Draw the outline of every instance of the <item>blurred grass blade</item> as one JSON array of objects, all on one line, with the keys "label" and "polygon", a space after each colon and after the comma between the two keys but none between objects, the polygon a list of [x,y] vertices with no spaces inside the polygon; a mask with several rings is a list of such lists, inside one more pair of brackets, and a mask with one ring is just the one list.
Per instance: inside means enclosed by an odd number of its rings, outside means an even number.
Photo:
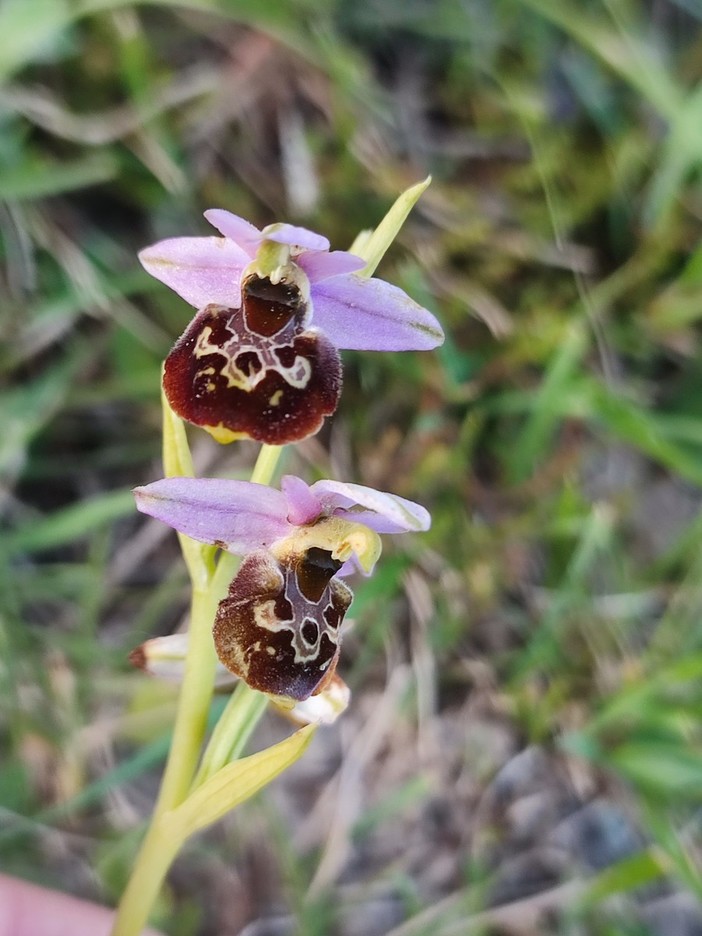
[{"label": "blurred grass blade", "polygon": [[584,895],[580,903],[586,907],[596,905],[609,897],[649,884],[664,875],[665,871],[664,863],[653,848],[651,848],[620,861],[596,875],[588,884]]},{"label": "blurred grass blade", "polygon": [[13,533],[6,536],[4,546],[11,552],[34,552],[66,545],[135,511],[133,495],[130,490],[120,490],[97,496],[57,511],[41,520],[36,520]]},{"label": "blurred grass blade", "polygon": [[9,200],[27,200],[43,198],[83,188],[110,180],[116,176],[118,171],[118,164],[116,159],[107,153],[97,153],[72,162],[50,164],[46,162],[38,164],[27,163],[17,169],[4,171],[0,177],[0,199]]},{"label": "blurred grass blade", "polygon": [[559,668],[564,650],[565,631],[563,625],[569,614],[588,601],[590,592],[589,575],[596,562],[609,554],[613,531],[614,513],[607,503],[595,503],[588,516],[581,525],[580,536],[561,581],[549,597],[549,603],[533,636],[515,661],[515,668],[511,678],[512,686],[519,686],[532,670],[548,672]]},{"label": "blurred grass blade", "polygon": [[17,71],[44,54],[73,18],[67,0],[4,0],[0,5],[0,84]]},{"label": "blurred grass blade", "polygon": [[49,421],[63,403],[75,376],[86,363],[86,349],[77,349],[72,356],[36,377],[33,382],[5,391],[0,398],[0,423],[2,430],[0,437],[0,478],[20,473],[26,460],[28,446],[34,437]]},{"label": "blurred grass blade", "polygon": [[[594,15],[581,4],[576,4],[563,0],[518,0],[522,5],[538,13],[560,28],[597,57],[634,88],[657,109],[660,115],[673,121],[678,114],[684,97],[683,92],[664,65],[661,57],[644,35],[642,23],[628,22],[624,33],[619,23]],[[624,4],[620,4],[619,8],[622,13]]]},{"label": "blurred grass blade", "polygon": [[698,750],[687,748],[673,741],[667,742],[641,738],[641,740],[625,742],[608,752],[607,759],[625,777],[632,783],[640,785],[657,796],[663,796],[669,799],[684,795],[694,795],[698,802],[702,795],[702,758]]},{"label": "blurred grass blade", "polygon": [[645,204],[645,216],[651,223],[665,218],[679,195],[688,176],[702,165],[702,81],[690,94],[671,121],[671,126],[665,138]]},{"label": "blurred grass blade", "polygon": [[167,9],[191,11],[204,13],[235,21],[250,22],[260,29],[269,29],[303,52],[310,46],[304,28],[304,20],[299,14],[295,5],[286,0],[266,0],[265,4],[257,0],[183,0],[75,0],[75,17],[79,17],[105,13],[128,7],[162,7]]},{"label": "blurred grass blade", "polygon": [[562,420],[564,401],[570,400],[569,388],[580,375],[579,366],[589,346],[588,334],[583,322],[577,322],[571,326],[556,349],[547,369],[540,387],[530,407],[531,411],[524,428],[515,441],[510,462],[510,477],[513,482],[522,482],[532,474]]},{"label": "blurred grass blade", "polygon": [[382,258],[395,239],[411,210],[431,182],[431,175],[423,181],[411,187],[401,194],[375,229],[369,236],[362,234],[357,237],[350,249],[351,252],[356,254],[366,261],[366,265],[359,275],[372,276]]},{"label": "blurred grass blade", "polygon": [[[696,898],[698,902],[702,900],[702,879],[699,868],[699,853],[697,843],[699,836],[699,816],[685,828],[681,828],[677,822],[673,822],[659,809],[649,803],[644,806],[645,821],[657,844],[657,851],[661,858],[661,864],[665,863],[666,868],[674,873],[683,884]],[[694,795],[698,800],[699,795],[696,791]]]},{"label": "blurred grass blade", "polygon": [[299,730],[283,741],[258,753],[234,762],[222,768],[199,787],[178,807],[168,815],[167,821],[175,826],[175,834],[183,840],[215,822],[237,806],[251,797],[291,765],[304,753],[316,730],[316,726],[308,726]]},{"label": "blurred grass blade", "polygon": [[593,380],[590,386],[590,407],[592,418],[605,426],[617,438],[632,445],[686,478],[698,484],[702,484],[702,461],[666,437],[665,426],[665,418],[652,413],[646,408]]}]

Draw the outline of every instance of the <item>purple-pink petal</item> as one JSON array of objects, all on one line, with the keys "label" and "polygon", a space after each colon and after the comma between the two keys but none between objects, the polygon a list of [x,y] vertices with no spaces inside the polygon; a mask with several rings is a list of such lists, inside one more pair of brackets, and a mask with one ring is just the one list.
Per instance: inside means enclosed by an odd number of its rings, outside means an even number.
[{"label": "purple-pink petal", "polygon": [[330,241],[325,237],[302,227],[298,227],[285,223],[275,223],[263,229],[261,233],[261,238],[310,251],[329,251]]},{"label": "purple-pink petal", "polygon": [[431,521],[428,511],[421,505],[400,496],[380,491],[361,485],[330,480],[320,480],[313,484],[309,490],[321,501],[325,511],[363,524],[379,533],[396,533],[412,531],[425,531],[429,529]]},{"label": "purple-pink petal", "polygon": [[288,508],[287,518],[291,524],[304,525],[314,522],[322,512],[322,505],[320,499],[313,494],[309,486],[300,478],[290,475],[285,475],[281,481],[281,488],[287,502]]},{"label": "purple-pink petal", "polygon": [[229,239],[214,237],[187,237],[166,239],[146,248],[139,253],[139,258],[146,271],[172,289],[193,306],[200,308],[212,303],[232,307],[240,306],[240,279],[242,270],[250,261],[245,252]]},{"label": "purple-pink petal", "polygon": [[244,248],[251,259],[255,255],[258,245],[265,239],[310,251],[329,251],[330,244],[327,238],[305,228],[283,223],[272,224],[260,231],[248,221],[224,209],[208,209],[204,214],[205,218],[225,236]]},{"label": "purple-pink petal", "polygon": [[165,478],[134,490],[138,509],[196,540],[216,545],[236,554],[245,554],[255,549],[267,546],[293,532],[294,528],[287,520],[288,502],[282,493],[267,486],[244,481],[201,478]]},{"label": "purple-pink petal", "polygon": [[365,267],[365,261],[353,254],[345,251],[334,251],[330,252],[307,252],[300,255],[296,260],[298,264],[305,272],[309,280],[313,283],[341,274],[356,272]]},{"label": "purple-pink petal", "polygon": [[252,224],[246,220],[224,209],[209,209],[204,212],[204,217],[222,234],[233,241],[246,251],[247,255],[252,259],[262,238],[261,232]]},{"label": "purple-pink petal", "polygon": [[339,349],[391,351],[408,350],[429,350],[441,344],[444,339],[443,330],[433,315],[415,302],[401,289],[376,278],[364,278],[353,273],[333,277],[312,284],[311,293],[313,304],[313,324],[323,330]]}]

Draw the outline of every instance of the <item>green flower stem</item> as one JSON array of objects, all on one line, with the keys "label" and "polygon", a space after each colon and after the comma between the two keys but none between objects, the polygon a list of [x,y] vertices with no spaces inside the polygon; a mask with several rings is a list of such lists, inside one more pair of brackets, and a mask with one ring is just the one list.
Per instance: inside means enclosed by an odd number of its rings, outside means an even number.
[{"label": "green flower stem", "polygon": [[[117,912],[112,936],[137,936],[143,928],[167,872],[184,841],[177,828],[168,822],[169,813],[184,801],[192,785],[198,758],[200,754],[213,692],[216,662],[211,630],[218,604],[225,595],[238,566],[239,557],[224,552],[203,587],[194,587],[191,605],[190,633],[184,678],[179,696],[171,745],[154,813]],[[247,693],[253,697],[225,720],[223,727],[214,734],[218,739],[212,762],[221,767],[228,729],[240,740],[230,740],[226,759],[230,759],[232,750],[243,745],[265,708],[266,697],[244,686],[237,698],[243,702]],[[250,480],[267,485],[272,481],[283,447],[263,445]],[[197,777],[201,781],[214,772],[208,763],[205,775]],[[247,713],[251,720],[248,726],[238,720]]]},{"label": "green flower stem", "polygon": [[138,936],[144,928],[169,868],[183,844],[183,840],[168,829],[168,813],[163,813],[159,819],[154,818],[143,841],[129,880],[117,910],[112,936]]},{"label": "green flower stem", "polygon": [[260,450],[250,480],[252,482],[267,485],[272,483],[280,458],[285,446],[276,446],[263,444]]}]

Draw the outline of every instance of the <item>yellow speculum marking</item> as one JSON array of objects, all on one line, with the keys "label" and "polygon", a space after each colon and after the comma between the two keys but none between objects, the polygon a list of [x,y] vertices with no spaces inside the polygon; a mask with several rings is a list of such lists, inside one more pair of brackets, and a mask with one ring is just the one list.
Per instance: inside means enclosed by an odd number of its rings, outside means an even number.
[{"label": "yellow speculum marking", "polygon": [[247,432],[235,432],[225,427],[221,422],[216,426],[202,426],[219,444],[228,444],[232,442],[250,438]]},{"label": "yellow speculum marking", "polygon": [[303,554],[308,549],[316,547],[330,552],[333,558],[343,563],[355,554],[363,570],[367,572],[371,571],[379,557],[382,549],[380,537],[377,533],[362,524],[331,516],[308,526],[300,527],[297,532],[270,547],[277,559]]}]

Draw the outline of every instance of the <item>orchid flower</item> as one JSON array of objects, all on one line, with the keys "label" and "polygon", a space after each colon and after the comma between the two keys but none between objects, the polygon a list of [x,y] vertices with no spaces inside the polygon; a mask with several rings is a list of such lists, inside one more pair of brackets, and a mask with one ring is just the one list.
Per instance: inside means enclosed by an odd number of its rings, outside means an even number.
[{"label": "orchid flower", "polygon": [[338,349],[395,351],[432,349],[443,341],[443,331],[433,315],[409,298],[402,290],[379,279],[359,275],[366,262],[348,251],[331,251],[328,239],[304,228],[281,223],[269,225],[261,231],[243,219],[222,209],[206,210],[205,217],[223,236],[169,238],[145,249],[139,255],[144,268],[199,310],[168,356],[164,370],[164,390],[171,408],[184,419],[208,430],[220,443],[246,438],[277,445],[298,441],[318,431],[325,418],[335,411],[341,391],[341,365]]},{"label": "orchid flower", "polygon": [[[347,709],[350,699],[350,689],[337,673],[325,683],[324,689],[304,700],[295,702],[291,707],[290,700],[272,695],[270,700],[277,712],[298,726],[313,724],[332,724]],[[190,636],[187,631],[151,638],[134,649],[128,656],[132,665],[165,682],[180,684],[184,679],[187,654]],[[231,692],[239,678],[219,661],[215,673],[215,689],[220,692]]]},{"label": "orchid flower", "polygon": [[244,557],[227,596],[220,602],[214,624],[214,642],[220,660],[229,670],[257,690],[298,703],[323,691],[333,679],[340,649],[342,622],[354,595],[342,579],[356,570],[370,575],[382,549],[378,534],[427,530],[431,520],[425,508],[407,499],[354,484],[322,479],[309,486],[296,476],[285,476],[279,492],[264,485],[235,480],[167,478],[134,490],[138,508],[190,537]]}]

